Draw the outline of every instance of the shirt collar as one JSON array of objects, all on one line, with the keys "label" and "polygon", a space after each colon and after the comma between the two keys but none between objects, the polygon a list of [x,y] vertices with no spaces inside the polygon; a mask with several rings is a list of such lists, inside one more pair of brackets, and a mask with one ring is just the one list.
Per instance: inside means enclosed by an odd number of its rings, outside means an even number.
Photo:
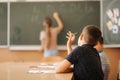
[{"label": "shirt collar", "polygon": [[100,53],[104,52],[103,51],[102,49],[101,51],[97,51]]},{"label": "shirt collar", "polygon": [[85,46],[95,47],[93,45],[89,44],[82,44],[84,45],[81,45],[87,47]]}]

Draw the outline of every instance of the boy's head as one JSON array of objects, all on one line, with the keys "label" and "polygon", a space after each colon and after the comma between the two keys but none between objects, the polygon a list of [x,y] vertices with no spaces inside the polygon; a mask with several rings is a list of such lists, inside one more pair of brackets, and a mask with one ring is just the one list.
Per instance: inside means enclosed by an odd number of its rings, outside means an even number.
[{"label": "boy's head", "polygon": [[97,45],[94,47],[98,50],[96,51],[102,51],[103,50],[103,46],[104,42],[103,37],[100,37],[98,41],[97,40]]},{"label": "boy's head", "polygon": [[98,40],[101,36],[101,32],[99,28],[93,25],[89,25],[85,26],[83,30],[81,35],[80,36],[78,41],[78,45],[89,44],[93,45],[94,47],[96,45]]}]

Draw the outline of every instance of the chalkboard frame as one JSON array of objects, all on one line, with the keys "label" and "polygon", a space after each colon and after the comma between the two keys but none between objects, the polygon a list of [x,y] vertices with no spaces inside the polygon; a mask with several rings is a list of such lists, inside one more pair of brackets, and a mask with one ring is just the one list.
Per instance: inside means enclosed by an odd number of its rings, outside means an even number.
[{"label": "chalkboard frame", "polygon": [[[9,41],[9,49],[12,50],[39,50],[40,46],[41,45],[30,45],[32,46],[28,45],[18,45],[20,46],[14,45],[10,45],[10,37],[8,43]],[[55,0],[57,1],[52,0],[48,1],[50,0],[42,0],[38,1],[14,1],[16,2],[13,1],[9,3],[13,3],[26,2],[65,2],[63,1],[67,2],[71,2],[82,1],[80,2],[84,1],[83,2],[89,1],[94,2],[92,1],[96,1],[100,2],[100,7],[101,5],[101,1],[99,0]],[[58,45],[58,50],[66,50],[67,49],[66,45]],[[78,45],[73,45],[73,47],[76,47]],[[10,30],[9,31],[9,36],[10,34]],[[10,26],[8,27],[10,28]],[[101,10],[100,11],[101,13]],[[101,25],[101,24],[100,23],[100,25]]]}]

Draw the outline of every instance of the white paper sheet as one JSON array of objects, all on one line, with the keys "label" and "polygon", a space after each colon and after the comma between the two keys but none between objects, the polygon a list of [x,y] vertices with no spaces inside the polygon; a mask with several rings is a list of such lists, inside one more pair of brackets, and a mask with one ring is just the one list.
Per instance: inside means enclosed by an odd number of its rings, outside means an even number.
[{"label": "white paper sheet", "polygon": [[35,74],[44,73],[42,74],[51,73],[56,73],[55,70],[30,70],[27,72],[31,74]]},{"label": "white paper sheet", "polygon": [[41,65],[37,66],[37,68],[55,68],[55,66],[53,65]]}]

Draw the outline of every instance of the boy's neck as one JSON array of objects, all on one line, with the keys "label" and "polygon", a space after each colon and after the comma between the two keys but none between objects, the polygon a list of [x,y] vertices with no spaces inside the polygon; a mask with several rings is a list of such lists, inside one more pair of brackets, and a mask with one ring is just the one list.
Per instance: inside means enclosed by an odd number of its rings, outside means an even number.
[{"label": "boy's neck", "polygon": [[81,41],[80,47],[81,46],[87,44],[85,41]]}]

